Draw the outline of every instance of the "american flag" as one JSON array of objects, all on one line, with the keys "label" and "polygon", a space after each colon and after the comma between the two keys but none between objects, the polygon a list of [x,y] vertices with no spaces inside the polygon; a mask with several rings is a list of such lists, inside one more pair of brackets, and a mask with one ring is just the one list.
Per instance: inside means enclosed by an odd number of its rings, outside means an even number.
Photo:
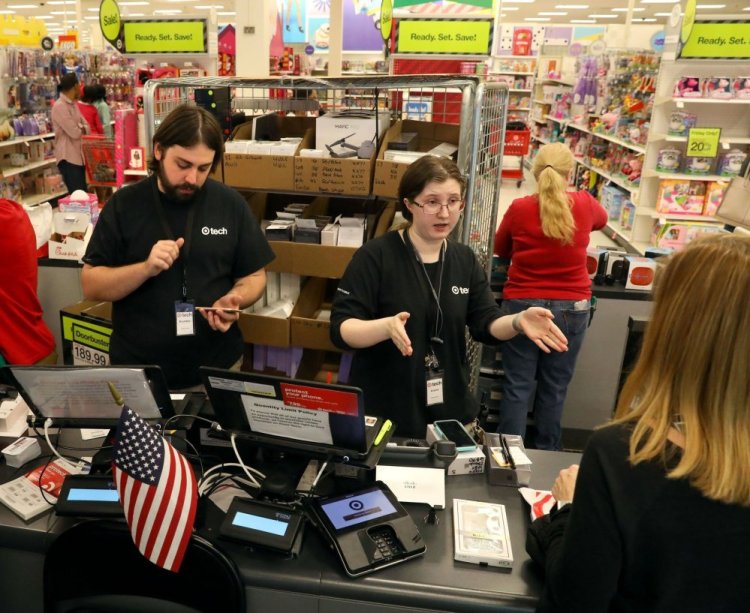
[{"label": "american flag", "polygon": [[178,572],[193,530],[197,501],[196,481],[192,468],[185,458],[129,407],[124,406],[119,421],[114,448],[113,474],[119,496],[134,543],[142,554],[151,562],[167,570]]}]

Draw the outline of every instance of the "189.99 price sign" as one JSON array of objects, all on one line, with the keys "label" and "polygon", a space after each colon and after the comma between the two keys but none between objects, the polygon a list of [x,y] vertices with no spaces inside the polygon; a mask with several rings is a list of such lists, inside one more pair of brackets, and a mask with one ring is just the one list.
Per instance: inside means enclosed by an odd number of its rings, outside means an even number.
[{"label": "189.99 price sign", "polygon": [[74,365],[109,366],[109,355],[106,353],[79,343],[74,342],[72,346],[73,352],[73,361]]},{"label": "189.99 price sign", "polygon": [[717,156],[721,132],[721,128],[689,128],[686,157],[713,157]]}]

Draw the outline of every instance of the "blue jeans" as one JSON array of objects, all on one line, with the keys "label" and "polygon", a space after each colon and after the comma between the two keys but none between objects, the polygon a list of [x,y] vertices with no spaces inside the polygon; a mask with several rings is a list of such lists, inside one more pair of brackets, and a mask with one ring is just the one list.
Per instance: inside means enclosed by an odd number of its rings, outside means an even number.
[{"label": "blue jeans", "polygon": [[[554,322],[568,339],[568,351],[545,353],[523,334],[500,344],[504,374],[503,395],[500,403],[498,432],[525,436],[528,409],[536,380],[536,392],[533,403],[534,421],[537,431],[536,440],[530,441],[537,449],[561,450],[561,418],[568,385],[573,375],[577,357],[583,342],[589,319],[589,304],[566,300],[525,299],[504,301],[502,306],[504,314],[515,314],[531,306],[540,306],[550,309],[554,316]],[[580,310],[574,310],[575,303]]]},{"label": "blue jeans", "polygon": [[60,160],[57,164],[64,181],[67,189],[70,194],[79,189],[87,192],[85,169],[85,166],[73,164],[64,160]]}]

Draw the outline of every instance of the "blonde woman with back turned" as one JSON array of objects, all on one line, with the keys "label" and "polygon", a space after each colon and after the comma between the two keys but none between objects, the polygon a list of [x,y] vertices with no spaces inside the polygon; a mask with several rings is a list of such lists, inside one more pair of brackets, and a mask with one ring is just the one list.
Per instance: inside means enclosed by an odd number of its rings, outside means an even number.
[{"label": "blonde woman with back turned", "polygon": [[645,332],[641,354],[619,397],[614,423],[592,434],[579,467],[573,466],[561,472],[552,490],[558,501],[575,501],[531,525],[527,547],[531,556],[546,567],[546,585],[538,611],[698,612],[747,611],[750,594],[747,553],[750,548],[750,308],[750,236],[722,235],[695,240],[671,258],[656,279],[653,314]]},{"label": "blonde woman with back turned", "polygon": [[561,449],[561,417],[566,393],[588,325],[591,293],[589,277],[586,268],[586,252],[591,231],[603,227],[607,219],[607,211],[587,192],[567,192],[568,180],[574,165],[573,155],[565,145],[556,143],[543,146],[535,158],[532,170],[538,185],[538,193],[514,200],[503,218],[495,237],[495,254],[511,260],[503,293],[503,313],[516,314],[532,306],[540,306],[552,310],[554,320],[568,340],[568,349],[565,353],[545,354],[527,338],[520,335],[501,345],[502,358],[505,377],[499,417],[498,432],[525,436],[528,409],[535,382],[534,415],[536,438],[526,443],[539,449]]}]

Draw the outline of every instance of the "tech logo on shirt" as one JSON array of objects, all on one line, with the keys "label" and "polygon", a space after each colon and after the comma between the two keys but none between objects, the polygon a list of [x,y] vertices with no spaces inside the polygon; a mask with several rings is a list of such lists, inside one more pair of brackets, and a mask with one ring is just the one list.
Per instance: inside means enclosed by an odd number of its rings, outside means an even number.
[{"label": "tech logo on shirt", "polygon": [[201,227],[201,233],[205,236],[212,235],[212,236],[216,235],[220,235],[224,236],[228,234],[228,230],[224,227],[218,228],[214,228],[206,226]]},{"label": "tech logo on shirt", "polygon": [[469,288],[467,287],[462,287],[453,285],[451,289],[452,293],[456,295],[461,294],[468,294],[469,292]]}]

